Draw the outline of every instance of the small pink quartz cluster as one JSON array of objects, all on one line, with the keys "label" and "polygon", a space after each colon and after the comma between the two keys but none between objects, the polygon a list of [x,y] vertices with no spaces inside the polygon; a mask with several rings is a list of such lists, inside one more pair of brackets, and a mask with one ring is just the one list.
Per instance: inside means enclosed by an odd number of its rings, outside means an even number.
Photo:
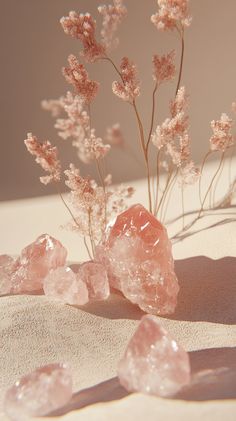
[{"label": "small pink quartz cluster", "polygon": [[44,416],[62,407],[69,402],[72,396],[72,378],[71,373],[66,364],[58,364],[54,363],[37,369],[33,372],[23,377],[12,386],[7,392],[5,396],[4,405],[5,412],[12,421],[24,421],[32,416]]},{"label": "small pink quartz cluster", "polygon": [[110,296],[110,287],[121,291],[125,297],[148,313],[159,314],[170,314],[174,312],[177,302],[177,297],[179,289],[178,282],[174,270],[174,263],[171,250],[171,244],[164,226],[150,213],[141,205],[137,204],[132,206],[118,216],[114,224],[108,230],[106,241],[102,244],[98,245],[96,251],[96,260],[92,260],[79,265],[76,273],[66,265],[67,252],[60,242],[46,234],[40,236],[36,241],[25,248],[18,259],[14,260],[9,256],[4,255],[0,256],[0,295],[11,293],[16,294],[31,292],[44,289],[45,295],[72,305],[83,305],[92,300],[105,300]]},{"label": "small pink quartz cluster", "polygon": [[180,391],[182,387],[188,385],[190,381],[190,365],[188,353],[182,348],[160,324],[157,317],[152,315],[147,315],[142,318],[136,331],[130,341],[123,356],[118,365],[118,375],[120,382],[128,391],[145,393],[163,397],[173,396]]},{"label": "small pink quartz cluster", "polygon": [[9,294],[17,294],[30,293],[44,289],[45,296],[46,295],[71,305],[83,305],[87,303],[91,300],[106,300],[110,294],[110,290],[106,270],[102,264],[92,261],[86,262],[80,265],[76,274],[66,265],[67,252],[60,242],[47,234],[44,234],[39,237],[22,251],[20,257],[15,260],[12,257],[5,255],[0,256],[0,295]]}]

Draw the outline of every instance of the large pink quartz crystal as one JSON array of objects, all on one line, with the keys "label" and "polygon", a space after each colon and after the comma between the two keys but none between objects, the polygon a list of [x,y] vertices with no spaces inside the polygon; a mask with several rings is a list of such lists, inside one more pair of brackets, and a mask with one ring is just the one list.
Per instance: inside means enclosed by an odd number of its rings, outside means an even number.
[{"label": "large pink quartz crystal", "polygon": [[47,234],[43,234],[32,243],[22,250],[20,257],[16,261],[11,276],[11,292],[14,293],[33,292],[42,289],[43,284],[43,280],[51,270],[64,265],[66,260],[67,252],[60,242]]},{"label": "large pink quartz crystal", "polygon": [[145,393],[163,397],[171,396],[177,393],[183,386],[188,384],[190,380],[190,366],[188,354],[168,333],[159,323],[157,317],[152,315],[147,315],[142,318],[136,331],[130,341],[123,357],[119,363],[118,368],[118,375],[120,382],[127,390]]},{"label": "large pink quartz crystal", "polygon": [[177,302],[177,296],[179,289],[177,278],[174,271],[174,263],[171,248],[171,244],[164,226],[150,213],[142,206],[142,205],[137,204],[120,214],[111,228],[105,245],[97,248],[97,258],[103,262],[107,268],[110,284],[115,288],[119,290],[132,302],[138,304],[140,308],[146,312],[156,314],[170,314],[174,312]]},{"label": "large pink quartz crystal", "polygon": [[11,256],[7,255],[0,255],[0,295],[2,295],[10,293],[11,289],[11,275],[14,263],[14,259]]},{"label": "large pink quartz crystal", "polygon": [[79,279],[77,279],[76,274],[68,267],[59,267],[48,274],[43,283],[43,287],[45,295],[65,303],[73,305],[83,305],[87,303],[89,299],[88,296],[88,289],[85,283]]},{"label": "large pink quartz crystal", "polygon": [[4,405],[5,411],[11,420],[16,421],[24,421],[32,416],[43,416],[63,406],[69,402],[72,396],[72,379],[70,371],[65,364],[49,364],[51,365],[44,366],[25,376],[15,383],[15,385],[8,390],[5,397]]},{"label": "large pink quartz crystal", "polygon": [[109,284],[106,270],[104,266],[100,263],[93,261],[89,261],[80,265],[78,270],[77,277],[80,280],[84,282],[87,286],[89,294],[89,300],[105,300],[109,297],[110,293],[110,288]]}]

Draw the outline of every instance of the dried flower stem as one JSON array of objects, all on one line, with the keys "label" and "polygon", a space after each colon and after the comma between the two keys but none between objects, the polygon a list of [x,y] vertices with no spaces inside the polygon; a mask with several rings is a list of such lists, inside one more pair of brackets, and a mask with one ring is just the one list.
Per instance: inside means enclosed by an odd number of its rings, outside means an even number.
[{"label": "dried flower stem", "polygon": [[[58,187],[57,189],[58,193],[64,205],[70,214],[74,222],[75,222],[76,226],[79,226],[76,219],[67,203],[66,202],[60,190],[59,189]],[[84,242],[86,249],[88,253],[89,258],[92,259],[92,258],[87,242],[85,237],[83,237]]]},{"label": "dried flower stem", "polygon": [[161,207],[163,202],[164,202],[166,195],[168,191],[168,188],[170,184],[171,179],[173,174],[173,168],[169,173],[167,178],[164,190],[163,190],[161,198],[158,206],[156,212],[156,216],[160,210]]},{"label": "dried flower stem", "polygon": [[[149,211],[152,212],[152,203],[151,186],[151,182],[150,171],[148,155],[148,147],[150,140],[149,138],[147,144],[145,144],[145,139],[143,127],[141,119],[136,105],[135,100],[133,100],[130,104],[133,106],[138,124],[140,136],[140,141],[141,147],[144,157],[147,175],[148,191]],[[124,82],[123,77],[117,66],[111,58],[107,56],[105,56],[101,58],[110,62],[121,79],[124,84]],[[153,121],[154,119],[154,111],[153,113]],[[154,93],[154,98],[155,96],[155,91]],[[151,139],[151,135],[150,133],[150,137]]]},{"label": "dried flower stem", "polygon": [[176,28],[180,36],[181,40],[181,52],[180,65],[178,79],[175,95],[176,96],[178,92],[179,89],[182,76],[183,65],[184,55],[185,44],[184,43],[184,29],[181,25],[181,29],[177,28],[179,27],[177,25]]},{"label": "dried flower stem", "polygon": [[157,154],[156,165],[156,192],[154,206],[154,214],[155,216],[157,212],[158,200],[159,193],[160,175],[160,163],[161,153],[161,149],[159,149]]},{"label": "dried flower stem", "polygon": [[149,144],[150,144],[151,137],[153,130],[154,121],[155,113],[155,98],[158,86],[156,82],[152,95],[152,107],[151,122],[150,129],[147,142],[146,145],[146,151],[148,155]]},{"label": "dried flower stem", "polygon": [[[177,179],[178,172],[178,168],[173,175],[173,169],[170,173],[170,176],[168,184],[166,187],[166,191],[164,193],[164,197],[161,208],[160,213],[160,219],[164,224],[164,222],[168,208],[169,203],[170,199],[170,194],[172,190]],[[166,198],[168,197],[168,199]],[[165,211],[164,209],[165,207]],[[166,200],[167,199],[167,202]]]},{"label": "dried flower stem", "polygon": [[140,140],[142,151],[143,151],[146,168],[147,173],[148,193],[149,207],[149,211],[152,212],[152,205],[151,186],[151,182],[150,171],[148,155],[148,151],[145,144],[144,132],[143,127],[135,101],[134,99],[133,101],[133,105],[138,124],[140,136]]},{"label": "dried flower stem", "polygon": [[220,162],[216,172],[213,177],[207,190],[204,197],[203,201],[201,205],[201,209],[200,209],[198,214],[197,219],[199,219],[204,209],[204,205],[206,201],[208,195],[216,178],[220,171],[224,159],[225,153],[224,151],[221,156]]},{"label": "dried flower stem", "polygon": [[[178,169],[177,169],[172,179],[171,184],[168,190],[168,196],[166,200],[165,198],[165,209],[163,217],[163,224],[164,222],[165,221],[168,208],[171,197],[171,194],[177,179],[178,171]],[[164,204],[163,205],[164,207]]]},{"label": "dried flower stem", "polygon": [[211,150],[209,151],[208,151],[203,160],[200,171],[199,186],[198,184],[199,190],[198,188],[199,192],[199,197],[200,203],[202,206],[202,198],[201,185],[201,181],[204,167],[206,162],[208,158],[212,152]]}]

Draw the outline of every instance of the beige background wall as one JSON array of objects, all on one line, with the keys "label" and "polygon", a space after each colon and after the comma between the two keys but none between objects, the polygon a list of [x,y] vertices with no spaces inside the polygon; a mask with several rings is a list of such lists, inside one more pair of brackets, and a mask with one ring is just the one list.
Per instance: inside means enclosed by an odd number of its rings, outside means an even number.
[{"label": "beige background wall", "polygon": [[[45,98],[56,98],[67,91],[67,86],[61,75],[61,67],[65,65],[68,54],[72,52],[78,54],[80,46],[78,42],[65,35],[57,21],[71,9],[83,12],[89,11],[94,15],[100,1],[94,0],[0,0],[1,10],[0,36],[1,44],[1,97],[0,200],[44,194],[54,191],[43,187],[37,180],[41,172],[26,151],[22,142],[28,130],[43,138],[47,138],[60,147],[65,165],[72,161],[77,162],[73,149],[58,138],[51,117],[40,108],[40,101]],[[191,96],[191,105],[190,112],[193,143],[192,149],[195,160],[199,162],[208,146],[207,142],[210,134],[209,121],[220,116],[221,111],[229,112],[232,100],[236,100],[236,0],[191,0],[190,4],[194,19],[191,28],[186,31],[186,50],[183,82]],[[150,116],[150,96],[152,84],[151,73],[151,54],[162,53],[180,47],[174,34],[165,34],[158,32],[150,22],[150,15],[156,11],[156,0],[125,0],[129,13],[120,30],[120,47],[113,54],[114,60],[119,61],[122,55],[127,55],[137,63],[142,81],[142,95],[138,104],[147,128]],[[98,134],[103,134],[106,126],[120,120],[127,141],[139,160],[139,147],[134,117],[127,105],[112,95],[110,85],[115,76],[111,68],[105,64],[97,64],[89,66],[90,76],[100,81],[102,89],[93,109],[93,121]],[[114,182],[143,177],[143,167],[126,154],[116,150],[110,154],[108,166],[113,175]],[[175,88],[174,83],[161,88],[158,103],[158,114],[156,122],[161,121],[168,114],[167,103]],[[80,165],[83,173],[88,172],[93,175],[93,168],[85,168]]]}]

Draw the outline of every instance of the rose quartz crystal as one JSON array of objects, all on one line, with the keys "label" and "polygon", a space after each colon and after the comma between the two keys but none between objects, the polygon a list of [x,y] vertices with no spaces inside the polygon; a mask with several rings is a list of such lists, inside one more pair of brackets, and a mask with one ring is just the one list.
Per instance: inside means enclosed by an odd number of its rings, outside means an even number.
[{"label": "rose quartz crystal", "polygon": [[11,289],[11,272],[13,267],[14,261],[14,260],[11,256],[5,255],[0,255],[0,295],[2,295],[10,293]]},{"label": "rose quartz crystal", "polygon": [[110,285],[119,290],[132,302],[138,304],[140,308],[146,312],[156,314],[170,314],[174,312],[177,302],[177,296],[179,289],[177,278],[174,271],[174,263],[171,248],[171,243],[168,238],[166,229],[158,220],[141,205],[137,204],[120,214],[117,218],[114,224],[110,229],[105,246],[99,246],[97,250],[97,259],[103,262],[107,268]]},{"label": "rose quartz crystal", "polygon": [[53,298],[68,304],[75,305],[83,305],[87,303],[89,299],[88,296],[88,290],[86,284],[76,277],[76,274],[68,267],[59,267],[48,274],[43,283],[43,287],[45,295]]},{"label": "rose quartz crystal", "polygon": [[20,257],[16,260],[11,277],[12,286],[10,291],[13,293],[20,293],[36,291],[42,289],[43,284],[43,280],[51,270],[64,265],[66,260],[67,252],[60,242],[47,234],[43,234],[32,243],[22,250]]},{"label": "rose quartz crystal", "polygon": [[183,386],[189,383],[190,379],[190,366],[188,354],[168,333],[159,323],[157,317],[152,315],[147,315],[142,318],[136,331],[130,341],[123,357],[119,363],[118,368],[118,375],[120,382],[127,390],[145,393],[163,397],[171,396],[178,392]]},{"label": "rose quartz crystal", "polygon": [[24,421],[32,416],[43,416],[63,406],[69,402],[72,396],[72,379],[70,371],[65,364],[51,364],[37,369],[33,372],[23,377],[12,386],[6,393],[4,404],[5,411],[11,420],[16,421]]},{"label": "rose quartz crystal", "polygon": [[77,275],[77,278],[85,283],[87,286],[90,300],[105,300],[109,297],[110,293],[110,288],[109,284],[106,270],[104,266],[100,263],[92,261],[88,261],[80,265]]}]

